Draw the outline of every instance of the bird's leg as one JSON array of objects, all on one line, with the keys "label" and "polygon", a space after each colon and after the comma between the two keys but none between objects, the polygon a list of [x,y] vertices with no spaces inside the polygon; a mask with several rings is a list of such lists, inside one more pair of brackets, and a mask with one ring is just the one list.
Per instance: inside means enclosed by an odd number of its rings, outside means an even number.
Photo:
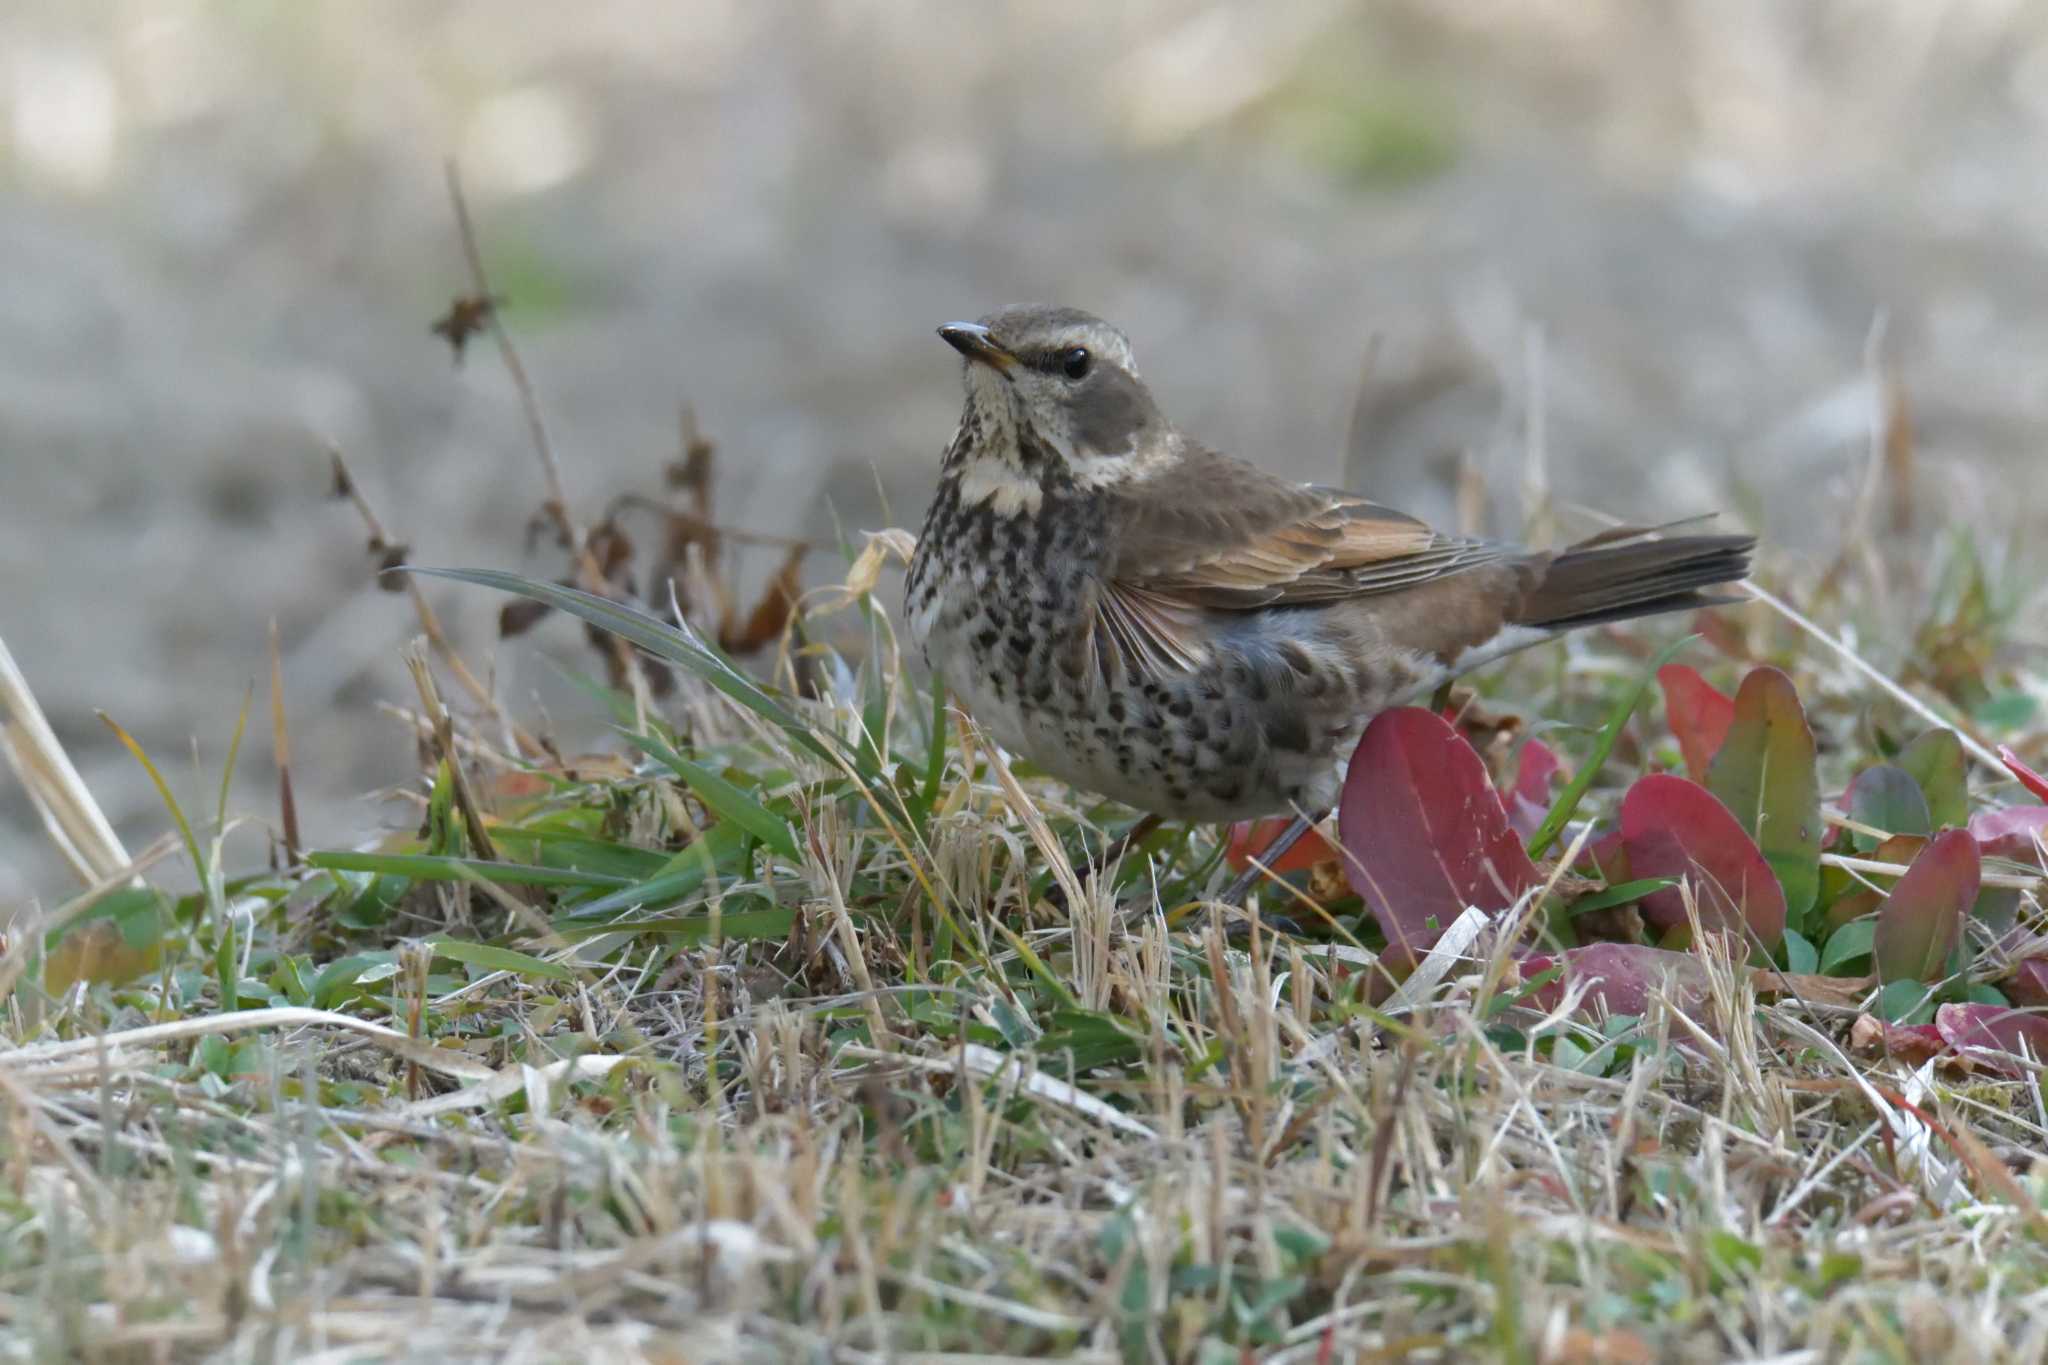
[{"label": "bird's leg", "polygon": [[1243,901],[1252,888],[1267,872],[1267,867],[1279,860],[1318,823],[1321,817],[1312,818],[1298,813],[1279,836],[1260,853],[1254,855],[1255,860],[1252,866],[1246,868],[1223,892],[1219,899],[1226,904],[1237,904]]},{"label": "bird's leg", "polygon": [[1092,869],[1105,871],[1122,859],[1129,850],[1151,835],[1161,825],[1161,816],[1147,813],[1121,836],[1105,847],[1103,851],[1081,869],[1084,879],[1086,872]]},{"label": "bird's leg", "polygon": [[[1101,853],[1088,859],[1075,869],[1078,882],[1084,886],[1090,871],[1107,871],[1126,855],[1130,849],[1151,835],[1161,823],[1161,818],[1155,814],[1146,814],[1128,830],[1105,846]],[[1058,881],[1054,880],[1047,890],[1046,896],[1058,909],[1065,909],[1065,893]]]}]

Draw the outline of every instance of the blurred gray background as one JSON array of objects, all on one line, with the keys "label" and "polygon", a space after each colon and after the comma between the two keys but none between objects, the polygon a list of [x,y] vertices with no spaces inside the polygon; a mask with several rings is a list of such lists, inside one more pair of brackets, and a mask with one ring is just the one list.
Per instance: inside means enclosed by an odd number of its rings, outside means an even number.
[{"label": "blurred gray background", "polygon": [[[441,176],[445,156],[461,161],[486,252],[584,515],[620,491],[655,491],[685,401],[718,444],[722,520],[800,534],[917,523],[957,407],[957,365],[931,328],[1018,299],[1072,302],[1122,324],[1169,413],[1218,447],[1453,519],[1460,468],[1486,480],[1485,530],[1518,533],[1528,489],[1611,515],[1653,519],[1718,507],[1766,534],[1782,573],[1836,554],[1890,383],[1910,399],[1922,524],[1967,517],[1992,541],[2024,540],[2048,502],[2048,8],[2015,0],[1317,0],[1284,6],[1180,3],[507,3],[8,0],[0,24],[0,631],[132,848],[166,826],[155,796],[92,715],[104,708],[148,745],[195,808],[208,808],[236,710],[279,621],[308,837],[339,845],[395,816],[363,795],[413,773],[411,738],[373,706],[412,696],[395,651],[416,629],[404,600],[369,590],[359,521],[326,495],[325,442],[345,449],[366,492],[421,561],[559,569],[521,540],[541,487],[508,379],[487,346],[458,368],[426,327],[465,283]],[[526,651],[495,647],[489,594],[437,588],[448,622],[517,710],[557,683]],[[71,888],[9,777],[0,777],[0,906]],[[268,728],[259,689],[237,807],[271,809]],[[595,708],[572,692],[553,712],[566,732]],[[556,622],[541,634],[587,667],[572,631]]]}]

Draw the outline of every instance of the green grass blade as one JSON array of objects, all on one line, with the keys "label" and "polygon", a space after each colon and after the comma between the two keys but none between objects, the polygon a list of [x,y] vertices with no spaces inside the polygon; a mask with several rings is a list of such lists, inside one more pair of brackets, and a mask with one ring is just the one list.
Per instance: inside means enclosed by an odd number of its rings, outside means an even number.
[{"label": "green grass blade", "polygon": [[1621,731],[1637,707],[1658,670],[1673,659],[1684,647],[1700,637],[1690,634],[1672,643],[1652,660],[1634,685],[1616,704],[1598,735],[1592,752],[1580,765],[1545,817],[1529,845],[1530,857],[1539,858],[1554,843],[1569,821],[1613,750]]},{"label": "green grass blade", "polygon": [[455,881],[474,877],[502,885],[615,888],[630,884],[626,878],[588,871],[431,854],[381,854],[336,850],[308,853],[307,865],[337,871],[354,871],[396,875],[422,881]]},{"label": "green grass blade", "polygon": [[680,947],[695,947],[711,940],[715,932],[720,941],[752,940],[769,941],[787,939],[794,924],[795,908],[783,906],[747,911],[727,911],[716,917],[705,915],[659,917],[624,923],[558,923],[557,930],[565,940],[572,942],[620,931],[663,936],[676,940]]},{"label": "green grass blade", "polygon": [[689,760],[653,735],[632,735],[628,740],[650,753],[674,771],[719,819],[739,826],[790,862],[801,862],[801,855],[789,823],[756,800],[753,796],[707,766]]},{"label": "green grass blade", "polygon": [[1676,884],[1673,880],[1666,878],[1645,878],[1620,883],[1572,902],[1569,912],[1573,917],[1628,903]]},{"label": "green grass blade", "polygon": [[176,827],[202,887],[208,884],[208,868],[193,831],[179,804],[160,771],[140,745],[125,729],[104,712],[96,712],[102,721],[145,770]]},{"label": "green grass blade", "polygon": [[582,591],[504,571],[406,566],[406,571],[471,583],[545,603],[621,637],[660,658],[681,666],[741,705],[783,730],[791,739],[821,759],[837,765],[847,757],[836,751],[836,744],[738,669],[690,628],[662,622],[647,613]]},{"label": "green grass blade", "polygon": [[929,744],[919,800],[920,806],[919,814],[920,823],[926,822],[937,801],[944,770],[947,751],[948,730],[945,686],[935,679],[932,684],[932,705]]},{"label": "green grass blade", "polygon": [[507,971],[517,975],[555,980],[572,980],[575,973],[561,964],[547,961],[513,950],[487,944],[455,939],[437,938],[429,941],[435,956],[461,962],[491,971]]},{"label": "green grass blade", "polygon": [[240,745],[243,738],[253,696],[253,682],[245,691],[244,699],[236,720],[223,767],[217,802],[216,817],[216,828],[225,828],[227,821],[227,808]]}]

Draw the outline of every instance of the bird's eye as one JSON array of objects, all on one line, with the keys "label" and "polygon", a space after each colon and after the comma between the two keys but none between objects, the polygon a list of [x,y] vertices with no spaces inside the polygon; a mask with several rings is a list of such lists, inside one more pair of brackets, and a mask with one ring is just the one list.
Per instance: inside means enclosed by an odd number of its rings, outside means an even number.
[{"label": "bird's eye", "polygon": [[1060,355],[1060,365],[1065,375],[1071,380],[1080,380],[1087,374],[1091,363],[1091,353],[1084,347],[1075,346],[1067,349]]}]

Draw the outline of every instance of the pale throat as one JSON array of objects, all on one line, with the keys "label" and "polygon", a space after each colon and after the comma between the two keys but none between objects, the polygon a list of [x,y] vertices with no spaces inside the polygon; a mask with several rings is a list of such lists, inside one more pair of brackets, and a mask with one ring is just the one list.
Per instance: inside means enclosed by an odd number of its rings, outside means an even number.
[{"label": "pale throat", "polygon": [[966,443],[957,476],[957,493],[962,506],[988,505],[994,513],[1006,517],[1039,512],[1045,495],[1038,479],[1022,466],[1017,418],[1003,379],[976,366],[969,370],[967,409],[961,421]]},{"label": "pale throat", "polygon": [[[963,415],[963,427],[972,427],[972,440],[959,474],[958,492],[964,505],[987,504],[1000,515],[1038,512],[1045,497],[1039,476],[1025,466],[1020,456],[1019,432],[1025,421],[1006,380],[977,368],[969,372],[967,412]],[[1145,479],[1174,465],[1173,437],[1154,432],[1152,440],[1134,432],[1132,441],[1120,450],[1099,450],[1076,441],[1069,422],[1055,420],[1030,423],[1034,438],[1058,457],[1076,487],[1091,492]]]}]

